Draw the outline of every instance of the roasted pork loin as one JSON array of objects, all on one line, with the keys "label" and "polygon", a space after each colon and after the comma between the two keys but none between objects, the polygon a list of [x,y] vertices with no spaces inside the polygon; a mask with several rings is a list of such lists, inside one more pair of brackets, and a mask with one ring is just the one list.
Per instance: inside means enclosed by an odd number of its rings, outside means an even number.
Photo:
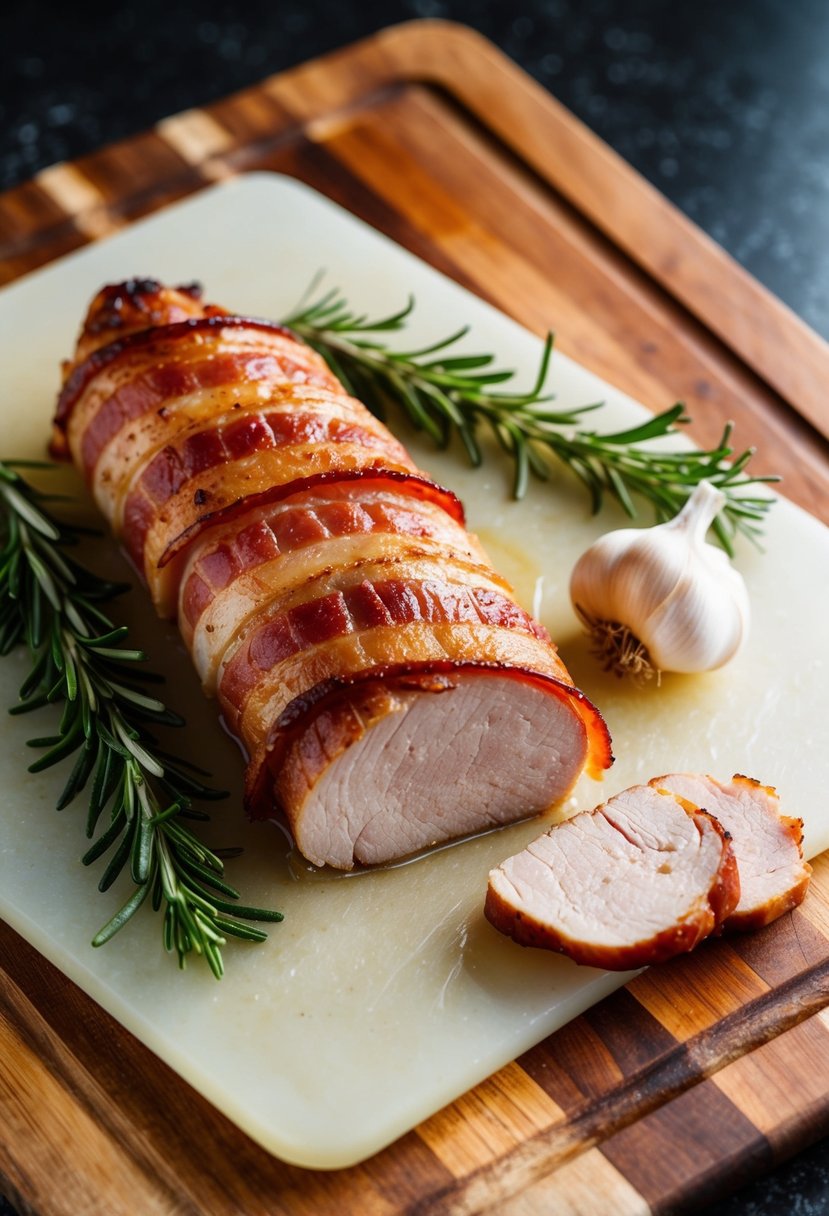
[{"label": "roasted pork loin", "polygon": [[579,963],[611,970],[628,970],[659,962],[694,948],[732,913],[739,899],[740,883],[729,836],[715,818],[673,794],[645,786],[633,786],[593,810],[582,812],[560,823],[490,873],[485,914],[495,927],[524,946],[538,946],[564,953]]},{"label": "roasted pork loin", "polygon": [[573,685],[545,630],[523,611],[465,526],[461,503],[418,470],[403,447],[363,405],[349,396],[318,354],[278,324],[233,315],[202,302],[198,287],[169,289],[152,280],[134,280],[104,288],[91,304],[73,362],[67,363],[54,426],[52,454],[72,459],[148,587],[160,615],[177,619],[207,693],[217,695],[225,721],[247,751],[246,798],[251,815],[267,818],[283,810],[301,851],[316,864],[382,863],[466,834],[535,814],[566,796],[585,766],[596,773],[611,762],[608,733],[598,712]]},{"label": "roasted pork loin", "polygon": [[684,773],[676,773],[652,779],[650,783],[654,788],[668,790],[709,811],[731,835],[740,875],[741,894],[739,902],[722,927],[727,931],[745,931],[761,928],[802,902],[809,883],[811,868],[802,858],[803,820],[782,815],[777,791],[743,775],[735,775],[729,783],[723,783],[710,776]]}]

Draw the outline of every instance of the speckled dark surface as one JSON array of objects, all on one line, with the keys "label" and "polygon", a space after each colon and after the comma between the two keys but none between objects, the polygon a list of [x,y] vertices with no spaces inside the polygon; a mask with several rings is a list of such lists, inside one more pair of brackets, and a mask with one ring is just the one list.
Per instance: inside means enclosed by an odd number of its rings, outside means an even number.
[{"label": "speckled dark surface", "polygon": [[[146,127],[166,115],[216,98],[395,22],[420,16],[452,18],[474,26],[503,48],[815,328],[829,337],[829,0],[521,0],[351,0],[247,0],[244,5],[208,0],[197,3],[145,0],[139,5],[28,2],[6,16],[0,91],[0,190],[12,186],[53,161],[70,158]],[[705,1209],[711,1216],[827,1216],[829,1212],[829,1142],[824,1141],[732,1198]],[[12,1213],[0,1196],[0,1216]]]},{"label": "speckled dark surface", "polygon": [[39,2],[15,6],[0,85],[0,189],[26,178],[41,167],[141,129],[165,115],[217,97],[388,24],[418,16],[446,16],[476,26],[510,54],[818,330],[829,336],[829,8],[827,0],[608,0],[452,0],[247,0],[244,5],[208,0],[197,4],[152,0],[126,7],[93,2],[81,6]]}]

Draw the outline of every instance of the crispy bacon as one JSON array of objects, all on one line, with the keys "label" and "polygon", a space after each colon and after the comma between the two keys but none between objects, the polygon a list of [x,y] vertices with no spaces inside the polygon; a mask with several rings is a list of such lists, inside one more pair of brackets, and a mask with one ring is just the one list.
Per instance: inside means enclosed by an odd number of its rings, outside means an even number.
[{"label": "crispy bacon", "polygon": [[323,413],[287,409],[281,412],[260,410],[250,413],[232,413],[212,420],[209,426],[186,433],[177,443],[166,446],[151,459],[134,482],[124,504],[123,525],[128,551],[138,567],[142,569],[144,543],[150,525],[158,520],[169,501],[183,490],[191,491],[195,508],[209,502],[214,493],[205,487],[205,474],[212,478],[218,468],[225,477],[230,466],[282,448],[310,448],[338,445],[363,448],[402,464],[407,458],[402,447],[380,431],[377,424],[360,425],[345,418],[332,417],[330,411]]},{"label": "crispy bacon", "polygon": [[143,577],[161,614],[177,618],[207,692],[217,691],[226,722],[250,756],[246,787],[251,814],[262,816],[282,807],[307,857],[343,868],[382,861],[428,844],[530,815],[565,796],[585,765],[595,774],[612,761],[607,731],[598,713],[574,687],[545,630],[523,610],[465,525],[458,498],[419,472],[405,450],[361,403],[348,396],[320,356],[282,326],[204,305],[197,287],[173,289],[138,279],[104,288],[93,302],[72,364],[67,365],[54,425],[52,451],[73,458]]},{"label": "crispy bacon", "polygon": [[[439,580],[386,579],[374,581],[364,577],[356,585],[305,601],[271,617],[252,629],[224,667],[218,693],[227,719],[232,729],[238,722],[252,691],[265,679],[269,681],[281,663],[301,653],[350,634],[363,635],[372,631],[407,626],[455,624],[483,625],[520,632],[549,644],[549,634],[510,598],[496,589]],[[405,642],[408,634],[401,628],[393,636],[401,641],[401,661],[407,658]],[[371,647],[371,637],[358,637],[361,648]]]},{"label": "crispy bacon", "polygon": [[[152,326],[146,325],[122,338],[116,338],[97,346],[79,363],[75,364],[66,379],[59,396],[54,422],[62,430],[66,430],[70,417],[87,386],[105,370],[136,352],[146,360],[161,362],[174,361],[179,355],[179,347],[189,339],[195,338],[215,345],[221,343],[232,330],[251,330],[266,335],[275,335],[299,346],[299,339],[283,326],[261,320],[222,313],[218,315],[195,317],[184,320],[176,319]],[[179,309],[173,304],[167,315],[175,319]],[[306,346],[306,358],[313,359],[313,355]]]},{"label": "crispy bacon", "polygon": [[342,468],[297,478],[289,483],[276,485],[257,493],[247,493],[217,510],[206,511],[193,526],[176,539],[159,558],[159,569],[182,554],[183,549],[189,549],[199,535],[222,524],[229,524],[251,511],[322,487],[354,484],[385,483],[403,487],[406,494],[417,500],[436,503],[461,524],[465,522],[464,509],[459,499],[450,491],[438,485],[422,475],[403,469],[384,468],[380,463],[373,461],[364,467]]},{"label": "crispy bacon", "polygon": [[252,353],[248,350],[206,354],[200,350],[197,357],[169,365],[151,366],[119,384],[95,411],[83,432],[79,463],[87,479],[93,478],[97,464],[106,447],[136,419],[148,419],[156,432],[170,436],[172,413],[179,413],[185,422],[193,417],[193,410],[174,411],[174,402],[208,389],[229,388],[234,399],[240,399],[240,386],[251,384],[267,386],[269,398],[275,396],[286,382],[308,384],[331,389],[331,377],[279,353]]},{"label": "crispy bacon", "polygon": [[190,596],[206,594],[211,599],[243,574],[288,553],[317,542],[357,535],[362,536],[379,533],[398,533],[412,537],[436,539],[451,543],[468,537],[445,513],[429,504],[410,499],[403,494],[377,493],[358,496],[360,487],[348,487],[353,497],[344,500],[342,482],[331,487],[336,497],[316,496],[297,502],[278,503],[254,513],[249,522],[239,520],[219,534],[214,530],[192,558],[182,588],[181,611],[188,624],[194,626],[201,612],[194,609]]},{"label": "crispy bacon", "polygon": [[[216,669],[232,642],[252,616],[260,617],[275,601],[282,602],[297,591],[322,595],[321,584],[339,585],[353,574],[363,577],[369,564],[388,570],[391,562],[445,558],[448,545],[459,563],[471,563],[484,578],[492,579],[485,554],[474,538],[437,505],[367,481],[322,486],[312,494],[259,508],[223,527],[209,531],[193,545],[181,583],[179,602],[179,625],[207,691],[214,691]],[[508,593],[508,585],[500,579],[499,585]]]}]

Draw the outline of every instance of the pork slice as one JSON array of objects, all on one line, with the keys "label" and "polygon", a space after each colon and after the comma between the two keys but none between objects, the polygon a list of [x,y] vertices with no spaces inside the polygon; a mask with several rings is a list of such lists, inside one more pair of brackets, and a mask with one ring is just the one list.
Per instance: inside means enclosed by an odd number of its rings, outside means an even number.
[{"label": "pork slice", "polygon": [[299,850],[315,864],[350,870],[357,864],[380,865],[459,838],[534,815],[565,798],[584,767],[589,745],[584,721],[568,702],[514,672],[481,671],[415,682],[371,682],[352,691],[346,701],[317,716],[287,751],[278,773],[275,793],[287,816]]},{"label": "pork slice", "polygon": [[736,774],[729,783],[723,783],[708,775],[675,773],[653,779],[650,783],[653,787],[668,790],[704,808],[717,818],[730,834],[740,873],[741,894],[739,902],[724,924],[724,929],[744,931],[761,928],[799,904],[805,896],[812,868],[802,859],[803,820],[782,815],[776,790],[748,777]]},{"label": "pork slice", "polygon": [[490,873],[484,913],[493,925],[521,945],[542,947],[563,953],[579,963],[611,970],[633,970],[689,951],[714,931],[733,911],[739,898],[740,881],[729,837],[717,820],[672,793],[647,786],[633,786],[593,810],[580,813],[554,827]]}]

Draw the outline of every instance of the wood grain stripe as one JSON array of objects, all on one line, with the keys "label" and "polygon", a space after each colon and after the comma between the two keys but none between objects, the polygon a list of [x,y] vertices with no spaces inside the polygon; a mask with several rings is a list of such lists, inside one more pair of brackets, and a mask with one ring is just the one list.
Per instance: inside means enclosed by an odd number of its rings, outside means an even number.
[{"label": "wood grain stripe", "polygon": [[[678,1200],[693,1187],[697,1203],[723,1191],[725,1179],[735,1186],[762,1167],[768,1168],[772,1163],[771,1148],[753,1123],[707,1082],[683,1094],[651,1114],[625,1128],[601,1145],[601,1152],[644,1198],[652,1211],[656,1213],[675,1211]],[[712,1125],[717,1127],[716,1138],[710,1135]]]},{"label": "wood grain stripe", "polygon": [[518,1064],[512,1063],[467,1094],[420,1125],[416,1132],[455,1177],[463,1177],[485,1164],[509,1152],[527,1138],[561,1120],[562,1109]]},{"label": "wood grain stripe", "polygon": [[200,182],[178,154],[153,131],[81,158],[76,165],[87,180],[91,182],[104,198],[110,211],[120,219],[131,219],[140,213],[162,205],[174,195],[194,189]]},{"label": "wood grain stripe", "polygon": [[40,243],[43,239],[43,234],[66,222],[66,212],[33,179],[0,196],[0,239],[3,257],[16,256],[32,242]]},{"label": "wood grain stripe", "polygon": [[274,141],[287,135],[299,137],[301,131],[294,127],[292,116],[261,86],[256,86],[224,99],[220,102],[205,107],[203,111],[216,121],[230,135],[233,152],[247,155],[253,150],[261,149],[265,144],[272,146]]},{"label": "wood grain stripe", "polygon": [[756,975],[771,987],[791,978],[803,970],[820,962],[827,952],[827,939],[811,918],[818,902],[817,887],[813,885],[804,907],[784,916],[761,932],[744,935],[736,935],[729,940],[729,945]]},{"label": "wood grain stripe", "polygon": [[726,943],[709,941],[704,943],[692,954],[644,972],[628,985],[628,990],[678,1041],[686,1040],[740,1010],[746,1003],[755,1001],[769,991],[769,987]]},{"label": "wood grain stripe", "polygon": [[626,988],[617,992],[585,1013],[584,1019],[605,1045],[624,1075],[628,1075],[647,1066],[652,1060],[666,1055],[675,1049],[678,1040]]},{"label": "wood grain stripe", "polygon": [[470,1216],[517,1194],[569,1160],[645,1117],[727,1064],[773,1038],[784,1029],[799,1023],[829,1002],[829,959],[780,986],[772,996],[764,992],[746,1005],[737,1008],[642,1069],[628,1076],[612,1092],[569,1112],[569,1118],[527,1140],[512,1153],[476,1170],[455,1187],[424,1200],[410,1209],[412,1215]]},{"label": "wood grain stripe", "polygon": [[[802,1131],[808,1135],[810,1128],[815,1139],[829,1124],[826,1108],[829,1091],[829,1013],[823,1011],[723,1069],[712,1078],[712,1083],[774,1144],[783,1145],[798,1141],[803,1142]],[[815,1116],[821,1108],[825,1112],[819,1119]]]},{"label": "wood grain stripe", "polygon": [[70,217],[81,232],[92,240],[111,234],[123,226],[108,212],[106,198],[89,179],[85,177],[74,164],[61,163],[49,167],[38,174],[36,179],[41,189]]},{"label": "wood grain stripe", "polygon": [[[195,1209],[179,1206],[174,1179],[166,1189],[162,1181],[167,1170],[159,1159],[157,1171],[149,1175],[137,1165],[129,1146],[134,1142],[127,1120],[120,1119],[107,1096],[87,1077],[82,1079],[66,1057],[65,1050],[22,996],[7,989],[0,996],[0,1099],[3,1133],[0,1143],[0,1166],[15,1189],[25,1194],[28,1203],[55,1216],[76,1216],[80,1212],[99,1212],[98,1195],[106,1194],[111,1216],[133,1216],[136,1193],[142,1195],[142,1209],[149,1216],[168,1216],[174,1211],[195,1213]],[[27,1169],[24,1176],[18,1167],[20,1145],[26,1144]],[[54,1179],[61,1178],[60,1189],[54,1187]]]},{"label": "wood grain stripe", "polygon": [[640,1073],[657,1059],[666,1059],[678,1048],[677,1040],[641,1005],[625,990],[619,990],[522,1056],[519,1061],[523,1069],[570,1115],[583,1109],[586,1100],[601,1101],[632,1074]]},{"label": "wood grain stripe", "polygon": [[650,1216],[651,1209],[647,1201],[618,1169],[597,1149],[591,1149],[525,1190],[521,1194],[497,1207],[498,1216],[612,1216]]},{"label": "wood grain stripe", "polygon": [[[390,1205],[394,1213],[398,1213],[419,1199],[422,1195],[435,1192],[451,1184],[452,1175],[415,1131],[397,1141],[390,1147],[363,1163],[360,1170]],[[365,1202],[362,1207],[354,1209],[361,1213],[373,1211]],[[337,1176],[327,1175],[330,1182]]]},{"label": "wood grain stripe", "polygon": [[808,894],[800,910],[800,915],[807,917],[811,924],[829,940],[829,850],[818,857],[812,860],[813,873]]},{"label": "wood grain stripe", "polygon": [[623,1078],[624,1074],[607,1044],[583,1015],[519,1059],[523,1068],[568,1114],[582,1106],[586,1098],[596,1098],[616,1088]]},{"label": "wood grain stripe", "polygon": [[221,180],[233,175],[233,171],[217,158],[233,147],[233,140],[229,132],[205,111],[192,109],[161,121],[155,128],[159,136],[189,165],[197,166],[205,180]]},{"label": "wood grain stripe", "polygon": [[[57,1112],[55,1121],[37,1105],[29,1122],[17,1118],[0,1123],[0,1163],[27,1204],[41,1216],[106,1216],[159,1211],[172,1216],[283,1216],[341,1216],[345,1211],[390,1216],[400,1211],[400,1195],[415,1197],[423,1184],[435,1191],[452,1177],[413,1135],[366,1165],[332,1173],[308,1171],[282,1163],[255,1144],[218,1110],[173,1074],[169,1068],[0,921],[0,954],[15,979],[0,971],[0,1024],[11,1030],[11,1048],[0,1050],[0,1085],[8,1087],[21,1107],[30,1105],[21,1077],[8,1064],[22,1052],[43,1085],[44,1110]],[[77,1178],[74,1208],[66,1206],[54,1179],[61,1177],[66,1144],[58,1135],[62,1125],[88,1127],[95,1137],[73,1141],[71,1159]],[[120,1162],[112,1176],[101,1177],[96,1166],[97,1159]]]}]

